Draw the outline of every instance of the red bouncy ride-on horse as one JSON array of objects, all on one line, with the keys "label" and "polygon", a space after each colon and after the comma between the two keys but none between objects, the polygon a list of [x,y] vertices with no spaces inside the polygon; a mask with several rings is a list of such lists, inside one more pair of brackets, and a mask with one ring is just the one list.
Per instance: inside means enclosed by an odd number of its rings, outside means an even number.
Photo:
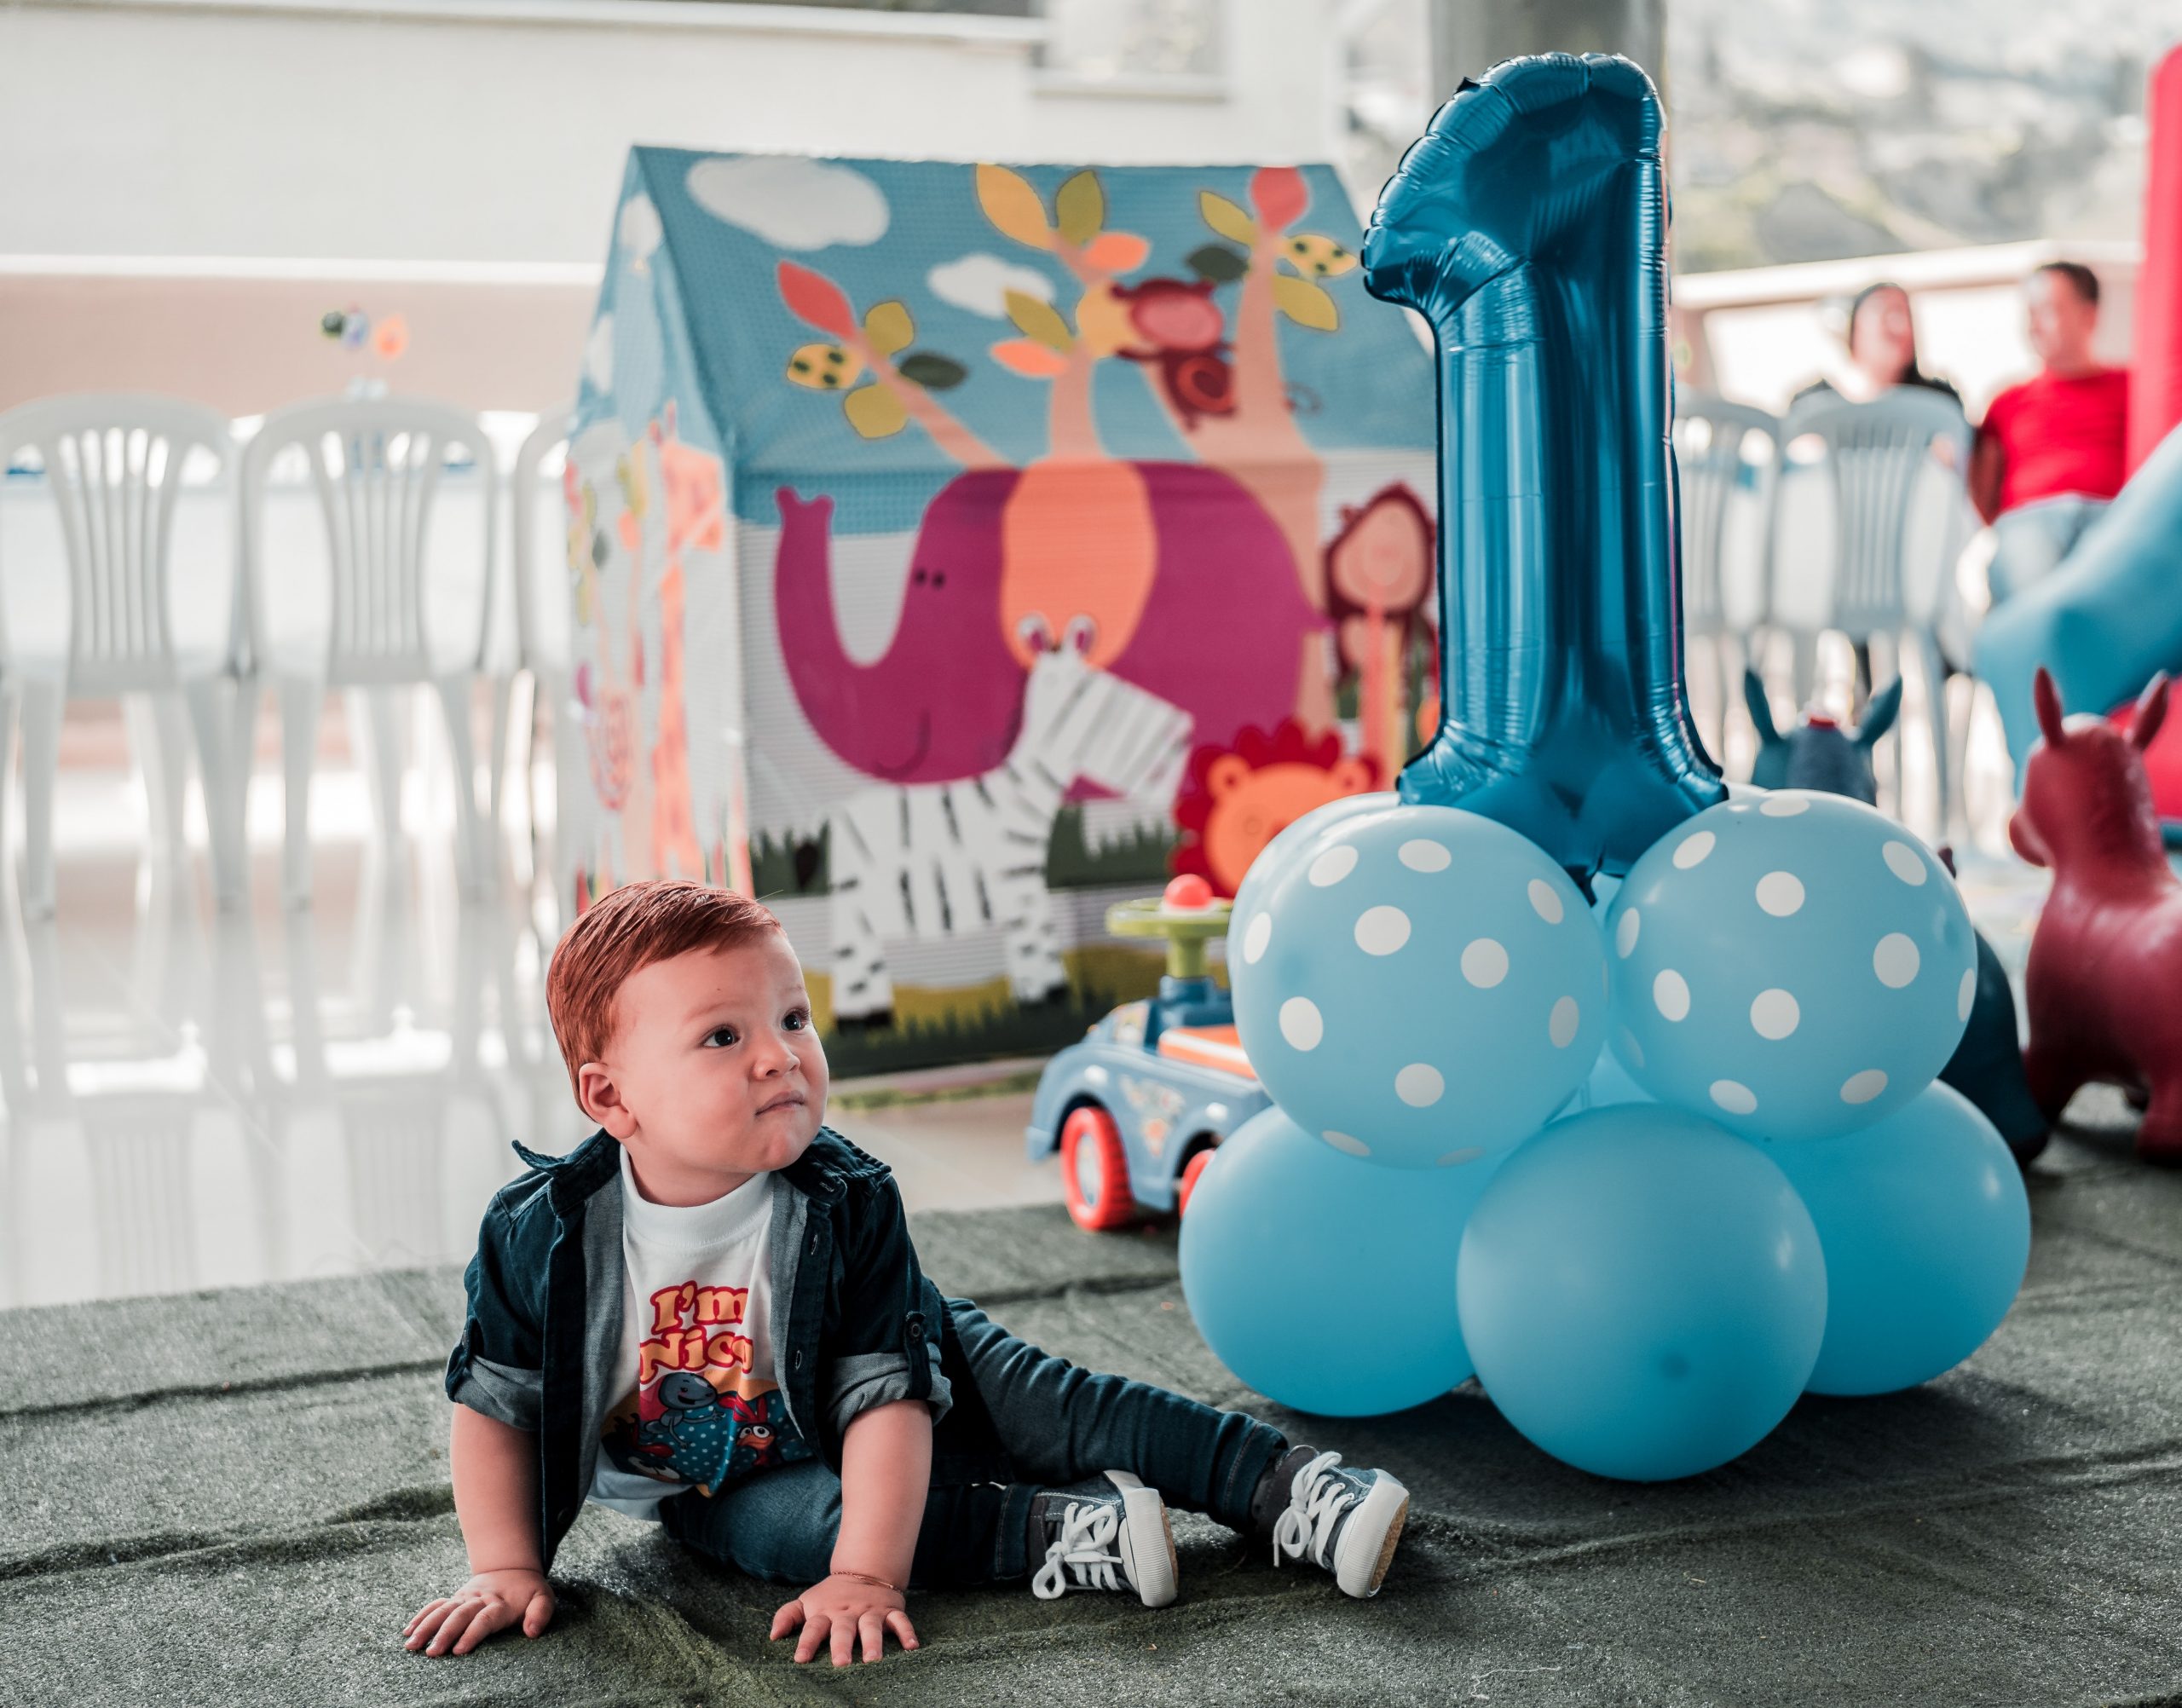
[{"label": "red bouncy ride-on horse", "polygon": [[2010,823],[2010,841],[2024,860],[2053,869],[2054,883],[2035,932],[2025,978],[2030,1033],[2024,1062],[2031,1091],[2049,1119],[2057,1119],[2076,1089],[2093,1081],[2119,1084],[2144,1111],[2135,1148],[2145,1159],[2182,1163],[2182,883],[2168,863],[2142,758],[2168,713],[2168,680],[2162,672],[2144,690],[2127,735],[2097,716],[2064,717],[2058,692],[2048,671],[2039,668],[2033,697],[2041,737],[2026,758],[2020,806]]}]

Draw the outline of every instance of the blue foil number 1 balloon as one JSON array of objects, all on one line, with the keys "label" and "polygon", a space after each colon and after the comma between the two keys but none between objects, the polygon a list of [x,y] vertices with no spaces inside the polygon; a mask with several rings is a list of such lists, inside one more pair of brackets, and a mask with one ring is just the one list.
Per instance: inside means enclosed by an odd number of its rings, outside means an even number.
[{"label": "blue foil number 1 balloon", "polygon": [[1460,807],[1502,821],[1536,842],[1578,877],[1622,873],[1668,828],[1723,798],[1723,784],[1694,737],[1684,694],[1671,447],[1665,242],[1666,214],[1658,97],[1644,72],[1623,58],[1556,55],[1509,61],[1462,88],[1409,151],[1383,194],[1362,250],[1366,286],[1376,297],[1417,309],[1434,327],[1440,352],[1440,559],[1443,721],[1435,740],[1402,774],[1405,799]]}]

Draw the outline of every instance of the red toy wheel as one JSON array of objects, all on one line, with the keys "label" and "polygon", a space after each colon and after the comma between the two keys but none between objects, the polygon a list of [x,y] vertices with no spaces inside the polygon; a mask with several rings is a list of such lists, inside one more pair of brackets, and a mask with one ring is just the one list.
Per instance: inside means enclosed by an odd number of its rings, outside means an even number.
[{"label": "red toy wheel", "polygon": [[1212,1159],[1215,1147],[1209,1145],[1193,1154],[1186,1164],[1178,1186],[1176,1209],[1177,1216],[1185,1215],[1199,1179]]},{"label": "red toy wheel", "polygon": [[1137,1217],[1139,1208],[1131,1192],[1126,1149],[1113,1118],[1101,1108],[1088,1105],[1070,1115],[1061,1135],[1061,1167],[1068,1210],[1078,1226],[1090,1232],[1113,1231],[1127,1225]]}]

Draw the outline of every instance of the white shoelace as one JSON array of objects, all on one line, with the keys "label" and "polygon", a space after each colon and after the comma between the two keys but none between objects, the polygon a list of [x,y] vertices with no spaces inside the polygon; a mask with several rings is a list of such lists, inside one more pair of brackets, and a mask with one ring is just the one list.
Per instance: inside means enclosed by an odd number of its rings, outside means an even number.
[{"label": "white shoelace", "polygon": [[1104,1503],[1081,1504],[1072,1502],[1065,1507],[1059,1534],[1047,1549],[1045,1562],[1032,1580],[1033,1594],[1040,1599],[1058,1599],[1069,1586],[1068,1574],[1072,1572],[1077,1588],[1115,1590],[1122,1587],[1117,1573],[1122,1561],[1117,1552],[1107,1550],[1119,1531],[1119,1508]]},{"label": "white shoelace", "polygon": [[1291,1503],[1274,1524],[1273,1561],[1277,1567],[1285,1559],[1303,1556],[1307,1549],[1312,1563],[1330,1567],[1329,1550],[1342,1515],[1359,1499],[1352,1486],[1332,1472],[1342,1458],[1337,1451],[1319,1453],[1296,1474],[1291,1486]]}]

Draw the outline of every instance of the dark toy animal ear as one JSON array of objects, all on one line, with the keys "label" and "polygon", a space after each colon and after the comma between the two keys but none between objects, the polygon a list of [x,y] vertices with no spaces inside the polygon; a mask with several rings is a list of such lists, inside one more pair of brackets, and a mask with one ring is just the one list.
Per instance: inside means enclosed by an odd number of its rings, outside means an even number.
[{"label": "dark toy animal ear", "polygon": [[1899,713],[1903,686],[1902,678],[1897,677],[1888,687],[1873,696],[1867,705],[1863,722],[1856,738],[1858,746],[1869,750],[1894,724]]},{"label": "dark toy animal ear", "polygon": [[2059,747],[2064,739],[2064,714],[2058,690],[2048,669],[2042,665],[2037,669],[2034,686],[2034,706],[2042,735],[2049,746]]},{"label": "dark toy animal ear", "polygon": [[2140,751],[2148,747],[2162,727],[2168,709],[2169,679],[2164,671],[2155,675],[2137,701],[2130,737],[2131,744]]},{"label": "dark toy animal ear", "polygon": [[1755,671],[1746,666],[1743,684],[1746,705],[1762,744],[1772,744],[1781,739],[1775,725],[1763,681]]}]

